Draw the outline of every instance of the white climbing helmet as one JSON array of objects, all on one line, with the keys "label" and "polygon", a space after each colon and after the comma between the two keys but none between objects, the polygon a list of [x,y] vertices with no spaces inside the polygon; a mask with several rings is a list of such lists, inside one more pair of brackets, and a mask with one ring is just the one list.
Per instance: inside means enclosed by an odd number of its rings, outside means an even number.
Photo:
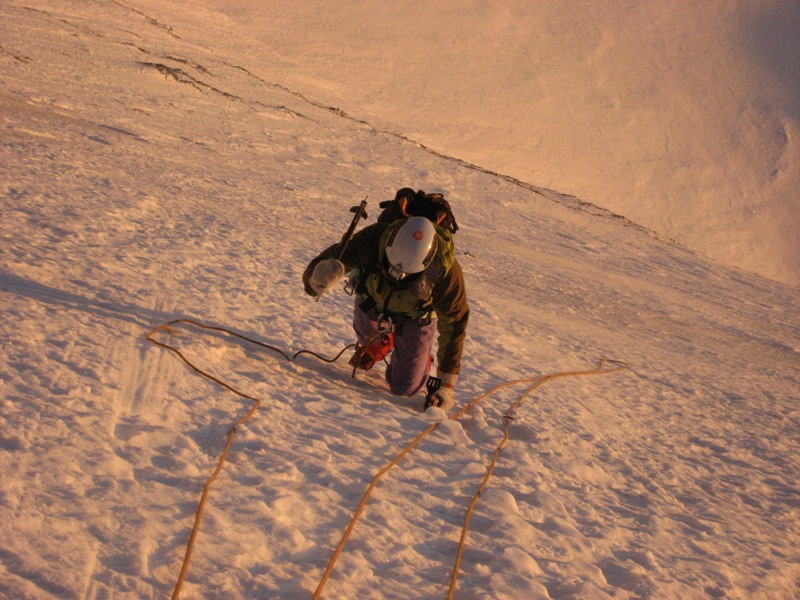
[{"label": "white climbing helmet", "polygon": [[410,217],[391,234],[386,244],[385,253],[387,261],[387,274],[393,279],[398,281],[409,275],[422,272],[431,262],[436,254],[437,244],[437,236],[435,228],[431,221],[424,217]]}]

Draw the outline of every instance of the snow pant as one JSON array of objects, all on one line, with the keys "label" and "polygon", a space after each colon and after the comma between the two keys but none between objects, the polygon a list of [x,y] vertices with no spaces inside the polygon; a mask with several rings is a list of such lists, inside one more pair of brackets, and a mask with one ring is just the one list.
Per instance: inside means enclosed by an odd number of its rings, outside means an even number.
[{"label": "snow pant", "polygon": [[[413,396],[425,387],[431,367],[431,350],[436,332],[436,319],[420,320],[406,320],[395,324],[394,337],[394,350],[389,356],[389,363],[385,376],[392,393],[401,396]],[[372,336],[378,329],[379,314],[374,307],[365,312],[359,306],[363,300],[356,297],[353,326],[359,341],[363,342]]]}]

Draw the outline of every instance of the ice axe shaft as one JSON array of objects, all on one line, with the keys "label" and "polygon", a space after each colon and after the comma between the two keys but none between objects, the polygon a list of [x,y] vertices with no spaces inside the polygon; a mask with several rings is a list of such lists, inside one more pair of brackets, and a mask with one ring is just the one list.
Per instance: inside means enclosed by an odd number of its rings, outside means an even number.
[{"label": "ice axe shaft", "polygon": [[[359,206],[354,206],[349,211],[355,213],[353,218],[347,230],[340,241],[336,251],[336,257],[340,262],[355,232],[355,230],[360,220],[367,218],[366,208],[368,195],[364,200],[362,200]],[[324,292],[324,290],[316,296],[315,302],[318,302]]]},{"label": "ice axe shaft", "polygon": [[337,260],[341,260],[347,247],[353,236],[360,219],[367,218],[366,210],[367,200],[367,196],[358,206],[353,207],[349,210],[355,214],[348,229],[340,241],[337,251]]}]

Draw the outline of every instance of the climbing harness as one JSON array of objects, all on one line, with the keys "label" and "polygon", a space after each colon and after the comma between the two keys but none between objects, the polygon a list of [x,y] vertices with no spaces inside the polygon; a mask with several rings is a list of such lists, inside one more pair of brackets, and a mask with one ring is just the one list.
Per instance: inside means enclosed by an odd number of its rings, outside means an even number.
[{"label": "climbing harness", "polygon": [[[189,368],[237,395],[253,402],[247,413],[236,421],[230,430],[226,442],[215,469],[204,485],[178,579],[172,595],[172,600],[177,600],[186,577],[205,506],[211,487],[223,468],[238,428],[249,420],[261,405],[262,401],[237,389],[196,366],[178,349],[153,337],[158,332],[174,333],[174,325],[182,324],[191,325],[202,329],[224,333],[276,352],[289,362],[293,362],[299,355],[308,354],[322,361],[330,363],[336,362],[349,348],[356,347],[356,355],[378,341],[382,348],[385,340],[393,334],[394,324],[390,321],[360,345],[352,344],[344,347],[334,358],[327,358],[308,350],[301,350],[292,354],[274,346],[256,340],[222,327],[207,325],[191,319],[176,319],[155,328],[145,336],[148,341],[177,355]],[[502,383],[478,396],[448,418],[456,420],[477,404],[502,389],[516,385],[527,384],[526,388],[503,416],[503,437],[497,446],[486,474],[467,509],[456,557],[447,598],[452,599],[456,588],[458,574],[472,512],[493,473],[500,454],[510,437],[509,425],[515,411],[526,397],[543,384],[558,378],[608,374],[627,369],[628,365],[622,361],[603,359],[594,370],[557,373]],[[379,480],[430,433],[440,426],[438,422],[430,425],[416,436],[396,457],[374,475],[332,556],[313,596],[315,600],[321,597],[322,592],[344,547]],[[436,386],[436,378],[432,378],[432,387]],[[354,366],[353,377],[359,367]],[[607,369],[608,364],[616,365]]]}]

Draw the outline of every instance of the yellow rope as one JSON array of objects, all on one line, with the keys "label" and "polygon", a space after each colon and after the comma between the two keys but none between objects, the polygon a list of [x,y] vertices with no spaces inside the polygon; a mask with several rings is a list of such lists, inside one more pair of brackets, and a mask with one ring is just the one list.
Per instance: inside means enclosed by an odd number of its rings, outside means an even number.
[{"label": "yellow rope", "polygon": [[[362,512],[379,479],[395,465],[426,436],[439,426],[438,422],[426,428],[391,461],[374,476],[363,496],[331,558],[322,578],[311,600],[318,600],[338,559]],[[496,386],[475,399],[450,418],[455,420],[471,407],[498,390],[520,382],[515,381],[504,383]]]},{"label": "yellow rope", "polygon": [[146,335],[146,339],[154,344],[175,354],[194,371],[244,399],[252,400],[253,404],[247,413],[235,422],[228,434],[225,447],[219,458],[215,470],[205,483],[201,497],[196,512],[194,524],[188,542],[183,562],[175,588],[172,595],[172,600],[177,600],[188,571],[189,564],[199,529],[206,502],[212,485],[220,473],[226,460],[238,427],[242,425],[252,417],[261,404],[261,400],[240,391],[214,376],[201,369],[188,360],[184,354],[174,347],[154,339],[153,335],[161,331],[169,333],[173,333],[172,325],[179,323],[190,324],[204,329],[225,333],[272,350],[277,352],[290,362],[301,354],[308,353],[325,362],[335,362],[351,345],[345,347],[334,359],[328,359],[306,350],[299,351],[292,355],[288,354],[280,349],[247,337],[227,329],[208,325],[189,319],[178,319],[155,328]]},{"label": "yellow rope", "polygon": [[[171,600],[177,600],[186,577],[191,557],[210,489],[220,473],[226,460],[238,427],[247,422],[261,405],[261,400],[240,391],[196,366],[177,349],[152,337],[156,332],[163,331],[173,333],[171,326],[177,323],[185,323],[209,330],[223,332],[278,352],[291,362],[300,354],[307,353],[327,362],[335,362],[350,346],[346,346],[334,359],[326,359],[312,352],[303,350],[291,355],[279,349],[224,328],[211,326],[189,319],[179,319],[157,327],[147,334],[146,339],[156,345],[174,353],[194,371],[241,397],[254,401],[247,413],[235,422],[228,434],[225,447],[212,474],[205,483],[186,550],[181,570]],[[458,573],[472,512],[482,492],[493,474],[499,455],[509,438],[509,422],[512,418],[511,414],[528,395],[543,384],[556,378],[612,373],[627,368],[626,364],[620,361],[609,361],[602,359],[596,370],[559,373],[541,376],[533,379],[523,379],[505,382],[494,387],[474,399],[449,418],[458,419],[474,406],[500,389],[519,384],[531,384],[519,397],[504,415],[504,435],[497,447],[487,473],[468,507],[460,540],[448,595],[448,600],[452,599],[456,586]],[[313,596],[313,600],[318,600],[342,551],[379,480],[425,437],[439,426],[435,423],[426,428],[391,461],[373,477],[331,558],[320,582]],[[606,362],[612,362],[620,366],[613,369],[604,369]]]},{"label": "yellow rope", "polygon": [[334,552],[321,580],[312,598],[315,600],[319,598],[326,583],[342,550],[369,498],[379,479],[390,469],[395,465],[420,441],[429,433],[438,427],[439,423],[434,423],[427,428],[422,432],[404,449],[389,463],[374,476]]},{"label": "yellow rope", "polygon": [[[504,415],[504,435],[496,448],[490,465],[485,476],[470,503],[466,513],[450,583],[447,599],[452,600],[455,592],[460,564],[462,557],[472,513],[482,493],[492,476],[500,453],[509,439],[509,423],[513,419],[512,412],[517,409],[524,399],[530,395],[533,391],[545,383],[558,378],[606,374],[613,373],[627,368],[626,364],[620,361],[610,361],[602,358],[595,370],[558,373],[540,377],[529,387],[521,394]],[[612,369],[604,369],[606,362],[612,362],[619,365]]]},{"label": "yellow rope", "polygon": [[[477,498],[491,476],[499,453],[508,438],[507,424],[510,417],[510,412],[516,408],[527,395],[546,382],[557,378],[615,372],[628,367],[619,361],[608,361],[603,359],[596,370],[559,373],[546,375],[531,379],[523,379],[510,381],[497,385],[475,398],[460,410],[448,418],[455,419],[460,418],[472,407],[501,389],[518,384],[531,384],[506,414],[506,435],[496,451],[488,474],[468,510],[466,522],[463,530],[454,572],[457,573],[458,567],[466,538],[466,533],[472,509],[477,502]],[[379,479],[395,465],[426,436],[438,427],[439,423],[435,423],[424,430],[389,463],[374,476],[355,512],[332,556],[321,580],[311,600],[319,599],[339,556]],[[614,369],[602,369],[607,362],[613,362],[621,365]],[[457,575],[454,574],[451,583],[450,599],[454,591]]]},{"label": "yellow rope", "polygon": [[[489,468],[486,475],[472,499],[470,504],[467,510],[458,548],[449,590],[447,598],[451,600],[455,592],[457,577],[473,509],[477,503],[481,493],[486,486],[494,471],[499,454],[509,438],[508,425],[510,419],[506,413],[504,420],[504,435],[501,441],[496,448]],[[530,387],[520,397],[524,397],[542,384],[547,380],[541,380]]]},{"label": "yellow rope", "polygon": [[[226,460],[238,427],[250,419],[261,404],[260,400],[244,393],[202,370],[186,358],[178,349],[153,339],[152,335],[159,331],[174,332],[169,326],[175,322],[157,327],[147,334],[146,339],[151,342],[174,353],[193,370],[243,398],[253,400],[253,404],[247,413],[234,424],[228,434],[225,447],[218,460],[217,466],[212,474],[204,484],[203,491],[196,512],[194,524],[189,539],[180,573],[172,595],[172,600],[177,600],[188,571],[189,564],[200,525],[206,502],[212,485],[220,473]],[[187,320],[183,320],[208,329],[218,329]]]}]

